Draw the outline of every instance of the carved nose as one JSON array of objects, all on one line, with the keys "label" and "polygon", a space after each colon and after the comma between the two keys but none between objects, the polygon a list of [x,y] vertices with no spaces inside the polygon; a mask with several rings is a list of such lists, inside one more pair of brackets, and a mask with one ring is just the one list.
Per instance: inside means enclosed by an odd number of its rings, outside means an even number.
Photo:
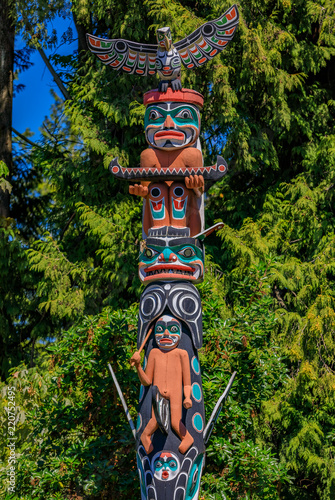
[{"label": "carved nose", "polygon": [[175,262],[177,259],[176,255],[175,255],[172,253],[171,253],[168,255],[164,255],[164,253],[161,253],[158,258],[158,261],[161,262]]},{"label": "carved nose", "polygon": [[164,127],[167,128],[175,128],[175,124],[174,122],[170,116],[171,115],[167,115],[166,119],[164,123]]}]

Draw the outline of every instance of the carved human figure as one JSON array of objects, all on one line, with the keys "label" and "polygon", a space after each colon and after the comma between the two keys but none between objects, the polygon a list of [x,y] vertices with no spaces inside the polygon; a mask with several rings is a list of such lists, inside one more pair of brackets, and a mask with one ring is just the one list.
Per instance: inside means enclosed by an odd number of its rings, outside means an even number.
[{"label": "carved human figure", "polygon": [[129,187],[129,193],[144,197],[143,216],[143,233],[148,234],[148,229],[166,226],[180,227],[189,227],[191,236],[200,232],[203,228],[203,205],[204,179],[202,175],[192,173],[193,169],[197,170],[204,166],[199,137],[201,125],[200,110],[203,104],[203,97],[196,92],[184,89],[162,97],[161,93],[149,92],[145,100],[146,107],[145,118],[145,134],[149,147],[141,153],[140,167],[145,171],[167,169],[171,175],[176,176],[177,172],[183,172],[184,179],[180,181],[172,181],[163,177],[157,182],[150,182],[143,180],[138,184]]},{"label": "carved human figure", "polygon": [[[181,323],[177,319],[170,315],[165,314],[156,321],[155,328],[155,338],[158,348],[151,349],[148,359],[147,365],[145,371],[140,367],[141,360],[140,353],[136,351],[130,361],[135,364],[140,381],[145,386],[153,385],[157,387],[161,395],[170,402],[170,409],[171,427],[181,440],[179,447],[180,453],[184,454],[193,443],[194,439],[187,430],[182,422],[182,405],[187,409],[192,407],[191,393],[192,391],[191,382],[190,365],[187,351],[177,348],[181,338],[182,330]],[[154,450],[151,440],[152,435],[158,428],[158,423],[152,408],[152,416],[142,433],[141,440],[147,454]]]}]

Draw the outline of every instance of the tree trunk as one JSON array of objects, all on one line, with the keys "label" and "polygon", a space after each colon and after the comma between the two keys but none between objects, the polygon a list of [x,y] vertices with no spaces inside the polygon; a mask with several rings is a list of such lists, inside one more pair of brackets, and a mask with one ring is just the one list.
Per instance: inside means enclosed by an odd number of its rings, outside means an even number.
[{"label": "tree trunk", "polygon": [[74,13],[73,14],[73,18],[75,26],[77,31],[78,37],[78,52],[79,56],[81,55],[82,51],[87,52],[88,48],[87,49],[86,34],[87,30],[84,25],[80,23]]},{"label": "tree trunk", "polygon": [[[12,168],[12,141],[11,137],[12,115],[13,85],[14,46],[14,38],[15,32],[13,19],[11,17],[11,0],[0,0],[0,161],[4,161],[11,174]],[[9,191],[0,189],[0,217],[9,217]]]}]

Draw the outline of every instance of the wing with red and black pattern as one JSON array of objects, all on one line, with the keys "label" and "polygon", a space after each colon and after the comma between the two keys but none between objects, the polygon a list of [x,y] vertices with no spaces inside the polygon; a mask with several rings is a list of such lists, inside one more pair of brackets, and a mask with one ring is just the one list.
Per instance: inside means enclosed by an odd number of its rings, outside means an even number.
[{"label": "wing with red and black pattern", "polygon": [[195,67],[199,67],[211,59],[223,50],[233,38],[238,26],[239,16],[237,6],[235,4],[229,9],[219,18],[204,24],[190,35],[182,40],[174,44],[181,57],[182,62],[185,67],[190,69]]},{"label": "wing with red and black pattern", "polygon": [[156,74],[156,61],[157,45],[147,44],[142,44],[121,39],[104,39],[88,34],[86,34],[89,50],[93,53],[106,65],[108,65],[117,70],[122,70],[128,73],[132,73],[144,76]]}]

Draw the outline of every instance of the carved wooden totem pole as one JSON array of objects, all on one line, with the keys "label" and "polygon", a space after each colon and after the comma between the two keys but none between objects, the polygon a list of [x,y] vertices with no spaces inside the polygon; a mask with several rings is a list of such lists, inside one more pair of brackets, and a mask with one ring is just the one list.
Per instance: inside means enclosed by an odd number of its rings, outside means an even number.
[{"label": "carved wooden totem pole", "polygon": [[[114,158],[109,168],[115,177],[136,183],[128,187],[131,194],[143,197],[143,241],[139,261],[139,278],[146,286],[140,300],[137,341],[138,349],[131,358],[131,363],[136,369],[141,384],[136,432],[137,462],[140,479],[142,500],[197,500],[205,457],[205,447],[233,380],[233,376],[213,411],[210,419],[206,426],[200,365],[197,351],[202,345],[202,312],[200,296],[194,284],[202,281],[204,276],[204,237],[223,225],[218,224],[206,230],[204,223],[204,189],[206,180],[216,181],[227,172],[227,163],[219,156],[215,165],[204,166],[199,136],[201,123],[200,114],[203,104],[203,96],[196,91],[182,88],[180,78],[181,64],[190,69],[202,65],[220,52],[233,37],[238,25],[238,11],[235,5],[217,19],[206,23],[184,39],[172,45],[170,28],[166,27],[157,30],[157,45],[142,44],[121,39],[109,40],[87,35],[89,49],[104,63],[132,74],[147,75],[158,73],[160,79],[159,88],[144,94],[145,114],[145,135],[149,146],[141,154],[139,166],[124,168]],[[144,363],[141,363],[141,350],[144,350]]]}]

